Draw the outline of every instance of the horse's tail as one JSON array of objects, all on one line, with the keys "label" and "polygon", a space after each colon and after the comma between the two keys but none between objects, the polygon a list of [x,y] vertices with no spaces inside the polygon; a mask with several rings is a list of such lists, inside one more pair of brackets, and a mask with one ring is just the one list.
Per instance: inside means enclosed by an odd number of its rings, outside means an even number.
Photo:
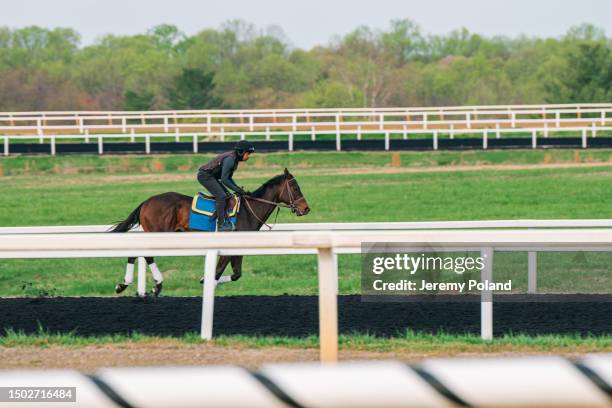
[{"label": "horse's tail", "polygon": [[143,206],[144,202],[135,209],[132,212],[125,220],[113,225],[113,227],[107,232],[126,232],[128,231],[140,223],[139,220],[141,208]]}]

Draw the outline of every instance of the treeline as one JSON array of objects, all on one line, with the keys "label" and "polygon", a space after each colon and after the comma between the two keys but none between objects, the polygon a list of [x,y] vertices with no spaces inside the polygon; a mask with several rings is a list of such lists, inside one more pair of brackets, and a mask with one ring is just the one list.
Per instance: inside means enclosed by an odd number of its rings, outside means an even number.
[{"label": "treeline", "polygon": [[410,20],[392,21],[388,30],[375,31],[363,26],[343,37],[336,38],[328,45],[307,50],[291,47],[280,29],[268,29],[264,34],[243,21],[228,22],[218,30],[208,29],[187,37],[176,26],[158,25],[145,34],[130,36],[104,36],[93,45],[81,47],[79,34],[70,28],[47,29],[36,27],[16,29],[0,28],[0,111],[98,109],[135,110],[164,109],[306,107],[359,107],[596,102],[612,102],[612,42],[602,30],[587,24],[572,28],[561,38],[494,37],[487,38],[462,29],[443,36],[427,35]]}]

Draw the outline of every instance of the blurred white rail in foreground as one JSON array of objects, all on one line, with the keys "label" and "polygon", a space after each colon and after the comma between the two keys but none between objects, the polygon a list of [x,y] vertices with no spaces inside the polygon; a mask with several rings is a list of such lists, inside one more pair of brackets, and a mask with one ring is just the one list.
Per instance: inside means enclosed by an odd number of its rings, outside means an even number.
[{"label": "blurred white rail in foreground", "polygon": [[[51,403],[55,407],[138,407],[142,408],[191,407],[251,407],[370,407],[374,408],[403,407],[612,407],[612,354],[587,356],[574,362],[555,356],[518,358],[448,359],[426,360],[414,366],[396,362],[360,362],[322,365],[306,363],[265,366],[255,371],[233,366],[112,368],[100,370],[88,376],[74,370],[0,371],[0,387],[76,387],[77,403]],[[0,403],[0,407],[33,407],[42,405],[34,403]]]}]

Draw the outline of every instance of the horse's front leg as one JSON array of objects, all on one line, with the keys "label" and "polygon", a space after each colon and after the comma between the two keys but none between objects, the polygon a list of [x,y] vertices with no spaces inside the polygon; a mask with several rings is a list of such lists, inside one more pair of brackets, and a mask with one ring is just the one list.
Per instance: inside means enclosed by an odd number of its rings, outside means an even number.
[{"label": "horse's front leg", "polygon": [[225,256],[220,256],[217,264],[215,278],[218,281],[221,277],[223,273],[230,261],[231,257]]},{"label": "horse's front leg", "polygon": [[[221,276],[226,268],[230,261],[230,257],[224,256],[220,256],[218,260],[216,270],[215,279],[217,283],[224,283],[226,282],[225,277]],[[200,278],[200,283],[203,284],[204,282],[204,277]],[[227,281],[229,281],[229,277],[227,277]]]},{"label": "horse's front leg", "polygon": [[241,277],[243,256],[235,256],[231,257],[231,264],[233,273],[231,276],[231,281],[235,281],[239,279]]}]

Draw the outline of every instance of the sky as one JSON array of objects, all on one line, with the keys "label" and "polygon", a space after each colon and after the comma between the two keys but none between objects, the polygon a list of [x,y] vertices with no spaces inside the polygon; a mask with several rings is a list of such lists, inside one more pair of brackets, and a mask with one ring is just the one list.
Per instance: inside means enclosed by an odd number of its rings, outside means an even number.
[{"label": "sky", "polygon": [[3,0],[0,9],[0,25],[13,28],[35,25],[46,27],[68,27],[76,29],[82,36],[82,45],[89,45],[105,34],[121,35],[142,33],[153,26],[164,23],[174,24],[189,36],[207,28],[218,28],[223,22],[234,19],[241,19],[254,24],[261,29],[271,26],[281,26],[292,46],[308,49],[316,45],[326,45],[336,35],[344,35],[362,24],[377,29],[387,28],[391,20],[407,18],[414,20],[427,34],[445,34],[462,26],[476,33],[487,35],[558,37],[573,25],[588,22],[604,29],[608,35],[612,33],[612,0],[419,0],[308,0],[304,1],[286,0],[93,0]]}]

